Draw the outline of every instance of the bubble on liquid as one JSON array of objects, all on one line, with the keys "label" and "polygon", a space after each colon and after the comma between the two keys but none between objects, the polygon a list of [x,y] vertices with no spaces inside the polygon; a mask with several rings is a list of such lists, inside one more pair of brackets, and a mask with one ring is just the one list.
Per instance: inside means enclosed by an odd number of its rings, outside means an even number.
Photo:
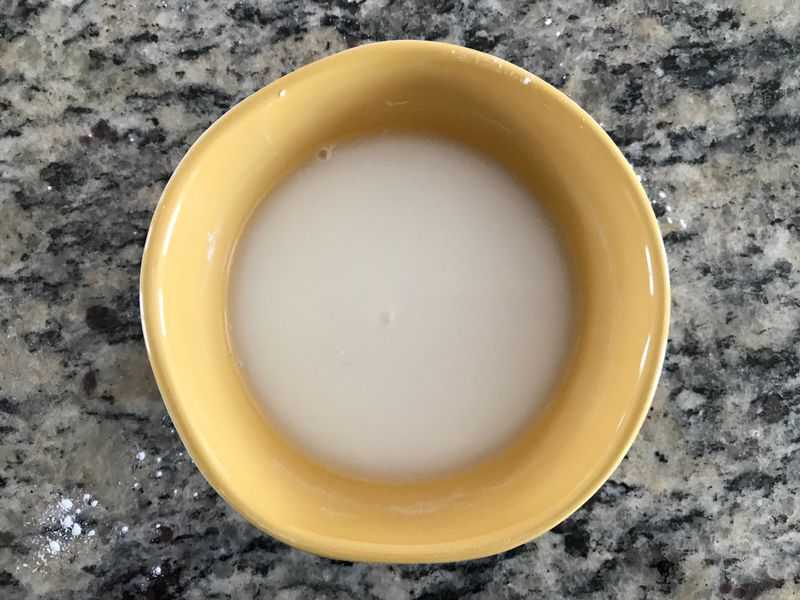
[{"label": "bubble on liquid", "polygon": [[380,323],[385,326],[390,324],[395,320],[395,315],[393,311],[388,310],[386,311],[382,311],[379,316]]},{"label": "bubble on liquid", "polygon": [[525,77],[522,82],[526,86],[530,84],[532,80],[530,77]]},{"label": "bubble on liquid", "polygon": [[279,91],[279,97],[285,97],[286,95],[286,90],[283,89]]},{"label": "bubble on liquid", "polygon": [[333,154],[334,146],[330,145],[331,146],[326,146],[321,148],[318,152],[318,158],[325,161],[329,160]]}]

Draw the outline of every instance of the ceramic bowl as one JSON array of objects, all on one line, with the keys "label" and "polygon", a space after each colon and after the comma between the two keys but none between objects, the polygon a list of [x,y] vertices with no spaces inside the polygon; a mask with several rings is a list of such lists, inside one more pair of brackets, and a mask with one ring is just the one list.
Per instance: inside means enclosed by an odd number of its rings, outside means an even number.
[{"label": "ceramic bowl", "polygon": [[[141,276],[141,311],[146,343],[158,386],[177,430],[199,469],[221,496],[258,528],[292,545],[321,555],[351,560],[395,562],[430,562],[469,559],[507,550],[548,531],[584,503],[612,473],[632,443],[648,411],[661,368],[668,330],[669,288],[664,248],[649,202],[632,169],[604,131],[570,99],[534,75],[492,56],[452,45],[405,41],[367,45],[323,59],[281,78],[234,107],[203,134],[176,169],[156,209],[145,248]],[[360,480],[326,470],[292,446],[259,411],[236,364],[228,335],[226,311],[229,269],[237,241],[251,213],[270,190],[317,151],[332,142],[385,130],[422,132],[454,138],[500,160],[539,198],[555,223],[568,254],[575,290],[575,337],[573,349],[547,408],[503,451],[469,469],[433,480],[399,484]]]}]

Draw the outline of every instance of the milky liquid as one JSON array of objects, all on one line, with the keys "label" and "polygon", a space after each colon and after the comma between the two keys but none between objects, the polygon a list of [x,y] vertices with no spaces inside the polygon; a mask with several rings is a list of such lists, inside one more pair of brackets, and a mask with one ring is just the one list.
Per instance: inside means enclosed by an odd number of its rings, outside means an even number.
[{"label": "milky liquid", "polygon": [[382,136],[327,149],[278,187],[254,213],[238,246],[233,266],[229,316],[234,348],[253,393],[279,427],[312,456],[329,465],[367,476],[402,478],[433,475],[480,459],[510,440],[545,403],[567,349],[570,326],[570,293],[566,263],[551,224],[532,197],[499,165],[456,143],[416,136]]}]

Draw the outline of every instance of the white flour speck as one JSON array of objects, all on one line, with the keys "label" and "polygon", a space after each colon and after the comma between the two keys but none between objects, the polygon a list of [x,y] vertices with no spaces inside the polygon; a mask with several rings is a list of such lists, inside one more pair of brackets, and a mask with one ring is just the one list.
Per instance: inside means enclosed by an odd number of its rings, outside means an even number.
[{"label": "white flour speck", "polygon": [[198,497],[198,493],[196,492],[193,493],[193,498],[197,498]]},{"label": "white flour speck", "polygon": [[129,528],[127,525],[123,525],[121,528],[121,533],[124,535],[128,533],[129,529]]},{"label": "white flour speck", "polygon": [[139,482],[135,482],[132,487],[134,488],[132,489],[138,489],[140,487],[140,483]]},{"label": "white flour speck", "polygon": [[156,529],[160,529],[161,525],[160,523],[156,523],[155,526]]},{"label": "white flour speck", "polygon": [[161,478],[163,474],[164,473],[160,470],[158,470],[155,475],[157,479],[158,478]]},{"label": "white flour speck", "polygon": [[658,194],[659,198],[663,199],[667,198],[667,194],[665,192],[661,191],[659,191]]},{"label": "white flour speck", "polygon": [[83,497],[84,502],[88,504],[91,499],[91,495],[89,494],[84,494]]},{"label": "white flour speck", "polygon": [[53,502],[43,507],[36,517],[27,521],[25,526],[37,528],[39,533],[33,535],[32,540],[33,546],[31,554],[31,560],[24,564],[19,562],[17,569],[28,566],[31,573],[45,573],[50,565],[67,557],[75,555],[87,542],[86,534],[82,525],[77,522],[81,509],[76,507],[76,503],[81,503],[87,497],[91,500],[91,494],[80,494],[73,499],[59,493]]},{"label": "white flour speck", "polygon": [[152,570],[152,575],[155,577],[161,576],[162,570],[160,566],[155,566]]},{"label": "white flour speck", "polygon": [[156,460],[157,463],[161,463],[162,462],[162,458],[161,457],[157,457]]},{"label": "white flour speck", "polygon": [[91,502],[91,506],[94,507],[96,507],[98,505],[98,501],[96,500],[92,500]]},{"label": "white flour speck", "polygon": [[87,537],[95,537],[96,533],[97,532],[93,529],[89,531],[87,535],[89,536]]},{"label": "white flour speck", "polygon": [[136,459],[141,462],[142,461],[145,459],[146,455],[147,454],[143,451],[139,451],[136,455]]},{"label": "white flour speck", "polygon": [[544,20],[544,24],[547,26],[549,26],[551,25],[553,21],[552,19],[548,17]]}]

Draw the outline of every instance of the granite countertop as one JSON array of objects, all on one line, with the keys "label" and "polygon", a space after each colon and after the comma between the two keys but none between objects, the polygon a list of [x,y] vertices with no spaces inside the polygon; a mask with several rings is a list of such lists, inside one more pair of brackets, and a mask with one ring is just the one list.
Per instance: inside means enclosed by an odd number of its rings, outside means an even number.
[{"label": "granite countertop", "polygon": [[[389,599],[522,598],[800,598],[800,503],[797,496],[800,467],[800,274],[800,10],[792,0],[737,3],[659,0],[480,1],[335,0],[241,3],[185,1],[5,0],[0,7],[0,505],[0,598],[30,598],[385,598]],[[641,175],[664,235],[673,286],[673,322],[664,371],[652,411],[627,458],[593,499],[550,534],[498,557],[444,566],[376,566],[325,560],[289,548],[252,528],[213,492],[185,454],[151,378],[139,323],[137,287],[141,252],[153,208],[173,168],[196,137],[230,106],[272,80],[314,59],[372,39],[419,38],[454,41],[514,61],[564,90],[603,124]]]}]

